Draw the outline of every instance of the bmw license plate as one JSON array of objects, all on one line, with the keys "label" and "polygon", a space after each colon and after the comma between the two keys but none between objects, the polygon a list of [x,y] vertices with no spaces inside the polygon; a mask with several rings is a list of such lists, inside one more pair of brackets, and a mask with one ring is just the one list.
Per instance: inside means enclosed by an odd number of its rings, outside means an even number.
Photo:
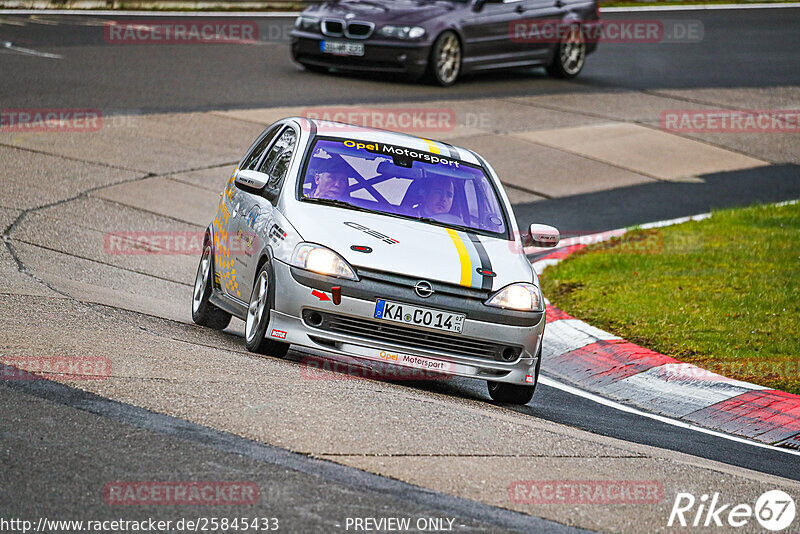
[{"label": "bmw license plate", "polygon": [[420,307],[407,304],[378,299],[375,306],[374,318],[405,324],[424,327],[458,333],[462,332],[465,315]]},{"label": "bmw license plate", "polygon": [[365,52],[365,48],[363,43],[357,43],[345,41],[334,41],[322,40],[320,44],[320,48],[322,52],[336,55],[351,56],[364,56]]}]

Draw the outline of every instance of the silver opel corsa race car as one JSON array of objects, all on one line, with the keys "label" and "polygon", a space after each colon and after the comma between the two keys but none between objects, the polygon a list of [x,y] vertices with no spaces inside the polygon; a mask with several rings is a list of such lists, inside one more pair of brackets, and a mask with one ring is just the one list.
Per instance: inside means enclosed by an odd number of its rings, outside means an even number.
[{"label": "silver opel corsa race car", "polygon": [[521,238],[510,204],[496,173],[482,157],[470,150],[408,135],[302,118],[286,118],[266,129],[250,148],[224,189],[217,215],[207,229],[193,293],[192,310],[195,323],[217,329],[225,329],[233,315],[245,321],[247,350],[282,357],[291,345],[341,356],[439,373],[487,380],[490,396],[497,402],[524,404],[531,400],[538,378],[546,313],[537,275],[523,252],[523,246],[555,247],[560,236],[554,227],[534,224]]}]

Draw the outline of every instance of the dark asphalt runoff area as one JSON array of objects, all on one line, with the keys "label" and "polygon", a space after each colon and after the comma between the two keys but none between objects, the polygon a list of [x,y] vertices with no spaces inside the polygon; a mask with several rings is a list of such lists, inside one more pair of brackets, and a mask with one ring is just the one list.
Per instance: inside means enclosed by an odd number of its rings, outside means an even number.
[{"label": "dark asphalt runoff area", "polygon": [[[553,81],[540,69],[493,73],[467,78],[450,89],[343,74],[321,76],[307,73],[292,63],[283,37],[292,20],[254,17],[265,40],[252,45],[115,45],[104,42],[104,23],[125,17],[42,16],[37,23],[24,16],[0,16],[0,45],[0,107],[96,108],[108,112],[166,112],[282,106],[479,98],[622,89],[649,90],[684,88],[800,86],[800,9],[700,11],[606,15],[607,19],[660,18],[702,21],[703,43],[637,45],[604,44],[588,60],[583,74],[574,82]],[[455,517],[458,531],[567,531],[562,525],[454,497],[250,441],[46,381],[0,383],[0,470],[21,478],[0,477],[0,517],[79,519],[218,516],[277,517],[289,532],[336,532],[348,516]],[[709,176],[696,183],[657,183],[542,201],[515,207],[519,221],[544,220],[561,227],[602,230],[705,212],[713,208],[800,198],[797,166],[787,164]],[[800,481],[799,457],[683,429],[619,411],[541,384],[532,402],[516,411],[606,436],[667,449]],[[198,511],[197,507],[111,507],[103,501],[103,486],[110,480],[240,480],[256,482],[262,495],[258,505]],[[453,379],[444,383],[409,385],[449,395],[488,399],[484,383]],[[44,58],[29,51],[62,56]],[[7,24],[26,19],[25,25]]]}]

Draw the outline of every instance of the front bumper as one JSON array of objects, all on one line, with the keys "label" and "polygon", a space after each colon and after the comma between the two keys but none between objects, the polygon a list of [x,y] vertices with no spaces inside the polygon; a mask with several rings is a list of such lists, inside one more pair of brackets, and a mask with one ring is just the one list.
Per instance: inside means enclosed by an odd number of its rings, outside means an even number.
[{"label": "front bumper", "polygon": [[[365,52],[363,56],[342,56],[321,52],[321,41],[329,38],[311,33],[302,33],[296,31],[292,33],[291,49],[293,59],[302,64],[369,72],[390,72],[407,74],[413,77],[418,77],[425,73],[427,66],[429,51],[429,45],[423,42],[411,43],[388,41],[372,38],[364,40],[351,40],[354,42],[363,43],[365,47]],[[343,38],[331,38],[335,40],[348,40]]]},{"label": "front bumper", "polygon": [[[466,317],[461,335],[448,336],[456,348],[462,339],[472,344],[486,343],[519,347],[518,356],[512,361],[460,354],[439,343],[439,348],[427,347],[420,343],[404,343],[402,337],[387,336],[381,340],[380,321],[372,331],[363,328],[348,332],[331,330],[322,325],[316,327],[309,324],[309,316],[313,311],[328,317],[338,317],[360,324],[374,322],[375,301],[342,295],[340,304],[336,305],[330,300],[322,300],[311,292],[321,293],[296,281],[288,265],[276,260],[272,262],[276,292],[274,306],[266,336],[291,344],[340,356],[421,370],[427,373],[459,376],[524,385],[532,385],[545,323],[543,314],[538,324],[531,326],[517,326],[474,320]],[[402,325],[402,330],[417,331],[423,336],[431,331]]]}]

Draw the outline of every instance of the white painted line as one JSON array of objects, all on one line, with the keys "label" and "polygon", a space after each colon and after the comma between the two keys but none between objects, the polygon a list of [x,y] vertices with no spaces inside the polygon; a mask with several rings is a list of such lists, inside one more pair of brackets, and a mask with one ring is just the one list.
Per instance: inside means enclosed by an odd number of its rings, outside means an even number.
[{"label": "white painted line", "polygon": [[724,439],[757,447],[785,453],[800,456],[800,451],[772,446],[701,427],[688,423],[667,417],[649,413],[615,402],[557,381],[546,376],[540,375],[539,382],[545,385],[586,399],[605,406],[624,412],[651,419],[674,426]]},{"label": "white painted line", "polygon": [[0,15],[76,15],[99,16],[135,16],[158,17],[208,17],[221,18],[225,17],[248,18],[262,18],[297,17],[301,12],[267,12],[249,11],[233,12],[225,11],[221,12],[215,11],[137,11],[115,10],[101,10],[35,9],[1,9]]},{"label": "white painted line", "polygon": [[666,11],[687,11],[710,10],[759,9],[786,8],[800,8],[800,3],[796,2],[786,3],[763,3],[741,4],[712,4],[690,5],[643,6],[615,7],[600,8],[600,13],[616,13]]},{"label": "white painted line", "polygon": [[710,218],[713,215],[710,213],[705,213],[673,219],[643,224],[638,226],[639,229],[645,229],[660,228],[692,221],[698,221]]},{"label": "white painted line", "polygon": [[19,47],[14,46],[11,42],[6,41],[4,42],[0,42],[3,48],[17,52],[22,54],[29,55],[46,58],[61,59],[64,57],[58,54],[54,54],[43,52],[39,52],[35,50]]}]

